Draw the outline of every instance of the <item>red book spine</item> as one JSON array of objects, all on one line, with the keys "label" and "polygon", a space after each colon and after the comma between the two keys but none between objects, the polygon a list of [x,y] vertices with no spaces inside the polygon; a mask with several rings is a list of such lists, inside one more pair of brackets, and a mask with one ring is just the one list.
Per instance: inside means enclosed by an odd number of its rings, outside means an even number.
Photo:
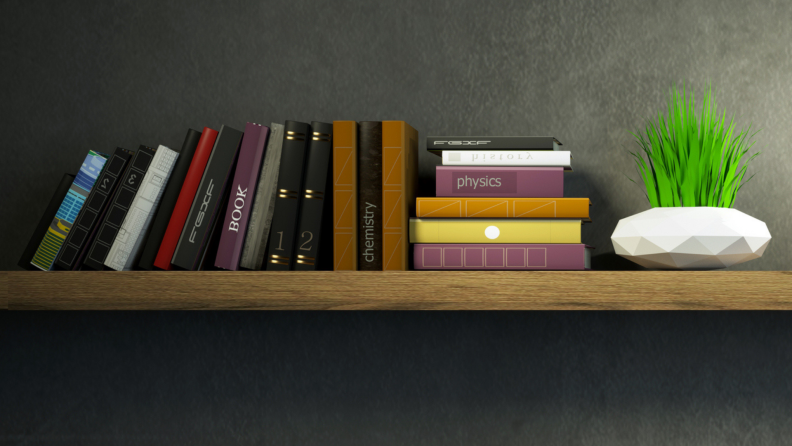
[{"label": "red book spine", "polygon": [[175,206],[154,263],[155,267],[165,270],[172,270],[171,261],[193,201],[212,151],[218,132],[205,126],[203,131]]}]

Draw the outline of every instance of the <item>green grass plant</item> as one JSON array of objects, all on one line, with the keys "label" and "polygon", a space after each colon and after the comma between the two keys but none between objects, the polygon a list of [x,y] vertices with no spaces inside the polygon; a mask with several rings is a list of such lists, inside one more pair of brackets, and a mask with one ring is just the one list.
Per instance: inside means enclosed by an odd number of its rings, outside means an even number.
[{"label": "green grass plant", "polygon": [[735,201],[736,194],[749,178],[743,181],[748,165],[759,153],[748,156],[747,152],[752,148],[755,133],[749,136],[751,126],[739,133],[735,130],[734,116],[727,123],[725,113],[718,115],[714,91],[710,88],[704,97],[700,120],[694,113],[694,91],[687,92],[684,86],[681,92],[673,85],[668,102],[667,117],[659,113],[654,121],[646,120],[645,133],[630,133],[635,137],[640,148],[638,152],[631,152],[644,183],[647,197],[652,207],[706,206],[717,207],[732,207]]}]

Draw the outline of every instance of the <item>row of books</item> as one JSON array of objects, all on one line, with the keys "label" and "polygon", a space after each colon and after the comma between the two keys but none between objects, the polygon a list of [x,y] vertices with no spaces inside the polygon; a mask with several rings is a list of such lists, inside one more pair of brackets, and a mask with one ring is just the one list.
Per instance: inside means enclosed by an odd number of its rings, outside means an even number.
[{"label": "row of books", "polygon": [[161,145],[156,148],[141,145],[135,153],[118,147],[111,155],[90,150],[77,175],[65,175],[20,260],[20,266],[27,269],[90,270],[170,269],[189,270],[260,270],[371,269],[406,270],[410,261],[407,231],[417,186],[417,131],[403,121],[363,122],[345,121],[305,123],[287,120],[283,125],[274,123],[269,127],[249,122],[243,132],[224,125],[219,132],[206,127],[200,132],[190,129],[180,151]]},{"label": "row of books", "polygon": [[442,165],[436,167],[436,197],[417,198],[417,217],[410,220],[410,242],[415,243],[414,264],[416,269],[533,270],[577,270],[590,269],[590,247],[581,243],[581,225],[589,220],[589,198],[564,198],[564,175],[571,170],[571,153],[559,150],[561,143],[553,137],[428,137],[427,150],[442,156]]}]

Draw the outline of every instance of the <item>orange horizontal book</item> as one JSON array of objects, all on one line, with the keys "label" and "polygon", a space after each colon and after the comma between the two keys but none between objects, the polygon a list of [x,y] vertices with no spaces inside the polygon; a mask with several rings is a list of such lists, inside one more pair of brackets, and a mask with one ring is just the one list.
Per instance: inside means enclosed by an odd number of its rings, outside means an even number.
[{"label": "orange horizontal book", "polygon": [[417,217],[422,218],[551,218],[580,219],[586,221],[591,221],[589,215],[590,200],[586,198],[456,198],[434,197],[421,197],[416,199]]}]

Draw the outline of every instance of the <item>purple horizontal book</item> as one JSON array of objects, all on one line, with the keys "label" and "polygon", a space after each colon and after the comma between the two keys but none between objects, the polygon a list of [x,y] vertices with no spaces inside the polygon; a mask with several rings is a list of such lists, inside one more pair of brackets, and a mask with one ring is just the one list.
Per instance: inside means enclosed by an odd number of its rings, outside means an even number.
[{"label": "purple horizontal book", "polygon": [[457,166],[436,166],[436,197],[465,197],[532,198],[563,198],[563,183],[564,167],[479,167]]},{"label": "purple horizontal book", "polygon": [[240,148],[239,157],[231,186],[230,194],[215,262],[215,267],[235,271],[239,269],[239,262],[242,251],[247,230],[250,213],[262,164],[264,149],[269,132],[269,127],[247,122]]},{"label": "purple horizontal book", "polygon": [[583,244],[415,244],[414,249],[414,266],[416,270],[586,270],[591,269],[590,254],[593,248]]}]

